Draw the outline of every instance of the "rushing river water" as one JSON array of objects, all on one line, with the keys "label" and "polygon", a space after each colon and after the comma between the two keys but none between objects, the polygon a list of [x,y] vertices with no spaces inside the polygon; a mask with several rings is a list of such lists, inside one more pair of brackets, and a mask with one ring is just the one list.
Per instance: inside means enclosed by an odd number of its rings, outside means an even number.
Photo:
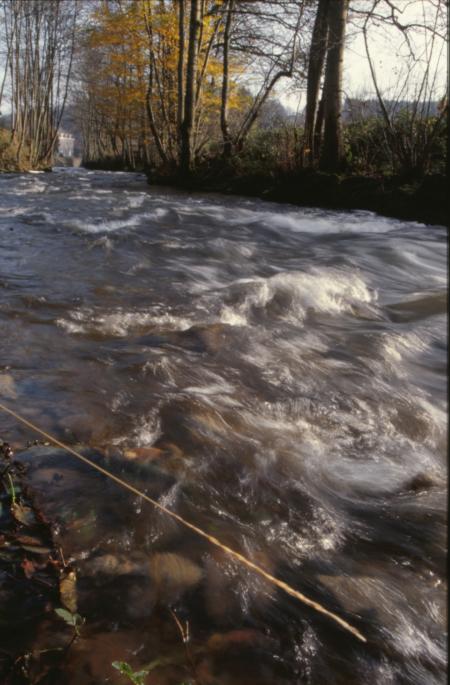
[{"label": "rushing river water", "polygon": [[[193,195],[148,186],[141,175],[71,170],[0,177],[0,398],[70,444],[82,444],[160,501],[355,625],[369,638],[364,645],[323,617],[275,589],[169,519],[66,457],[37,458],[30,477],[57,523],[64,550],[78,569],[79,612],[87,619],[83,638],[70,656],[66,683],[116,682],[109,663],[120,658],[136,666],[165,657],[148,679],[149,683],[180,685],[183,679],[176,655],[181,640],[167,606],[173,606],[182,621],[189,621],[196,680],[200,685],[432,685],[444,682],[446,658],[445,571],[446,545],[446,234],[443,228],[407,223],[363,212],[341,213],[231,197]],[[0,435],[20,443],[35,437],[0,414]]]}]

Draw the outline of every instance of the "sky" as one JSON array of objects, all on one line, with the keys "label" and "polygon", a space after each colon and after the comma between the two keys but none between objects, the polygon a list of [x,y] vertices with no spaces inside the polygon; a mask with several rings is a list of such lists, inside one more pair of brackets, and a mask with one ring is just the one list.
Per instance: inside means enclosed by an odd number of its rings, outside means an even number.
[{"label": "sky", "polygon": [[[391,26],[387,27],[380,22],[378,26],[372,24],[368,31],[370,52],[373,60],[380,88],[386,96],[395,97],[399,90],[398,84],[409,74],[411,83],[416,87],[421,81],[427,63],[431,65],[430,73],[436,76],[435,87],[435,99],[442,98],[447,84],[447,47],[443,38],[435,37],[434,42],[431,31],[416,30],[410,33],[412,47],[416,60],[411,71],[410,51],[401,32]],[[360,22],[356,23],[351,19],[348,27],[344,63],[344,96],[357,97],[374,97],[375,93],[360,26]],[[426,20],[429,26],[433,26],[435,17],[434,3],[440,0],[393,0],[398,12],[398,19],[402,24],[415,23],[423,23],[423,11],[427,11]],[[300,93],[288,93],[289,88],[285,82],[279,90],[278,94],[284,105],[295,111],[305,106],[305,95]],[[372,0],[351,0],[351,6],[361,9],[372,8]],[[446,25],[442,26],[442,16],[440,33],[445,35]]]},{"label": "sky", "polygon": [[[380,88],[385,96],[395,98],[399,92],[399,83],[403,82],[408,74],[410,84],[416,87],[429,63],[431,66],[430,73],[436,76],[432,99],[437,100],[443,97],[447,82],[447,52],[444,38],[435,37],[434,43],[431,31],[415,30],[410,33],[411,43],[416,59],[411,75],[411,62],[408,58],[410,51],[401,32],[390,25],[379,23],[370,25],[368,32],[370,48]],[[347,30],[346,45],[344,60],[344,97],[376,97],[366,55],[360,20],[350,12]],[[395,5],[398,21],[403,24],[416,23],[424,23],[424,11],[427,25],[433,27],[438,4],[445,11],[445,0],[388,0],[380,0],[379,12],[386,14],[390,5]],[[283,79],[277,89],[275,94],[287,108],[293,112],[301,112],[306,104],[304,91],[293,91],[292,84],[288,79]],[[350,7],[359,10],[368,11],[373,6],[373,0],[350,0]],[[446,35],[447,24],[445,14],[441,14],[440,33]],[[402,99],[413,99],[414,94],[412,90]],[[3,102],[3,112],[8,110],[7,103]],[[0,85],[3,71],[0,64]]]}]

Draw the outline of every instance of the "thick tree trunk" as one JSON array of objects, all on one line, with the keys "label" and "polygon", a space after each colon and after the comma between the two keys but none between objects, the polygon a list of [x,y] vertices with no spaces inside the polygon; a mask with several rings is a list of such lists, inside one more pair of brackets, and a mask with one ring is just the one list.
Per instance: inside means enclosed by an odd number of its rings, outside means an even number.
[{"label": "thick tree trunk", "polygon": [[329,4],[328,13],[328,49],[323,93],[324,101],[324,119],[325,123],[324,134],[324,143],[320,163],[321,168],[327,171],[337,171],[342,167],[343,157],[342,126],[341,118],[342,110],[342,91],[343,59],[346,24],[348,8],[348,0],[334,0]]},{"label": "thick tree trunk", "polygon": [[320,85],[327,48],[327,41],[328,27],[327,14],[329,6],[329,0],[319,0],[318,7],[312,34],[307,77],[307,99],[305,121],[305,144],[307,151],[307,160],[311,166],[318,154],[315,143],[317,138],[316,131],[316,123],[318,115],[318,105]]},{"label": "thick tree trunk", "polygon": [[223,156],[226,158],[230,157],[232,150],[232,141],[229,128],[228,117],[229,76],[229,55],[230,33],[234,0],[229,0],[228,4],[226,20],[224,33],[223,58],[222,86],[221,99],[220,122],[223,140]]},{"label": "thick tree trunk", "polygon": [[177,77],[177,124],[180,132],[184,118],[184,65],[185,43],[185,28],[184,24],[185,20],[185,0],[178,0],[178,28],[179,34],[178,43],[179,47],[178,54]]},{"label": "thick tree trunk", "polygon": [[180,131],[181,145],[180,155],[181,169],[184,173],[188,173],[192,170],[194,163],[193,135],[196,101],[198,50],[198,46],[200,23],[200,0],[191,0],[191,7],[190,16],[186,76],[184,106],[184,116]]}]

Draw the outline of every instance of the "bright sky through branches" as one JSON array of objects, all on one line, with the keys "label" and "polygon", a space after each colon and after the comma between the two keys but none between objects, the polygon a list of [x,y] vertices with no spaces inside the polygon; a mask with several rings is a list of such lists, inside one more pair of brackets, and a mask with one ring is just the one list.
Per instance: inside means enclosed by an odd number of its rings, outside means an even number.
[{"label": "bright sky through branches", "polygon": [[[402,99],[414,99],[414,92],[421,82],[425,71],[428,67],[433,83],[434,100],[442,98],[447,89],[447,12],[444,0],[393,0],[390,4],[385,0],[381,0],[375,11],[381,17],[372,19],[368,27],[369,47],[379,85],[385,96],[395,98],[399,95],[405,78],[409,76],[409,88]],[[344,94],[350,97],[370,98],[375,96],[374,88],[366,53],[362,31],[364,19],[362,13],[367,13],[373,6],[373,0],[351,0],[344,66]],[[298,108],[299,93],[288,93],[288,84],[284,83],[285,92],[279,91],[279,95],[285,105],[294,110]],[[398,21],[399,27],[393,26],[390,16],[391,6],[396,8],[395,16]],[[300,98],[301,102],[299,110],[305,105],[304,94]],[[401,26],[407,26],[406,38]]]}]

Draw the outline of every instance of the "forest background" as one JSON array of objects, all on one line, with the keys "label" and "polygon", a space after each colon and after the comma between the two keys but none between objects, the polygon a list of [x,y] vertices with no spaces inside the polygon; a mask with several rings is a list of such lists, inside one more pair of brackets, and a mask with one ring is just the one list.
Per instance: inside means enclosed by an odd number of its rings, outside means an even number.
[{"label": "forest background", "polygon": [[[49,169],[55,161],[61,128],[75,134],[82,163],[90,167],[147,171],[150,181],[181,184],[191,188],[245,193],[304,204],[369,208],[400,216],[445,222],[445,175],[448,171],[447,1],[441,0],[31,0],[0,0],[0,112],[0,170]],[[345,92],[344,71],[347,64],[366,75],[358,94]],[[392,45],[391,60],[381,60],[381,46]]]}]

